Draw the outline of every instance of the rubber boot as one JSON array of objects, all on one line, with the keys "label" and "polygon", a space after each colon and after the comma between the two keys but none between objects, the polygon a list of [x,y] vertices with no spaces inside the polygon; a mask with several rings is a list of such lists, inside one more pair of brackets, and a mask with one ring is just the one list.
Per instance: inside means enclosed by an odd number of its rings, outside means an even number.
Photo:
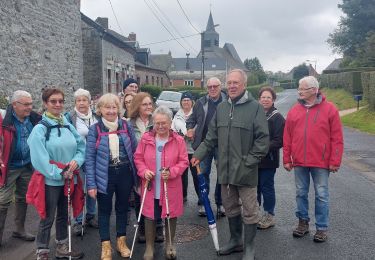
[{"label": "rubber boot", "polygon": [[165,223],[165,239],[166,243],[165,250],[165,258],[168,259],[175,259],[177,258],[176,249],[174,242],[175,232],[176,230],[177,218],[172,218],[169,220],[170,224],[170,238],[169,235],[168,221],[166,218]]},{"label": "rubber boot", "polygon": [[[155,242],[160,243],[164,242],[163,225],[162,221],[161,219],[157,221],[156,226],[156,231]],[[161,221],[160,222],[160,223],[157,222]]]},{"label": "rubber boot", "polygon": [[228,218],[229,227],[230,233],[230,239],[228,243],[219,250],[219,254],[222,255],[228,255],[235,252],[241,252],[243,251],[242,230],[242,219],[241,214],[237,216]]},{"label": "rubber boot", "polygon": [[24,228],[27,210],[27,206],[26,202],[16,202],[15,205],[15,224],[16,230],[12,234],[13,237],[16,238],[26,241],[33,241],[35,240],[35,236],[26,232],[25,233],[25,228]]},{"label": "rubber boot", "polygon": [[1,247],[3,234],[5,224],[6,216],[7,216],[7,212],[8,208],[0,208],[0,245]]},{"label": "rubber boot", "polygon": [[130,257],[130,250],[127,245],[126,242],[126,236],[122,236],[117,238],[117,250],[121,255],[122,257],[126,258]]},{"label": "rubber boot", "polygon": [[244,252],[242,260],[254,260],[255,254],[254,239],[256,234],[257,228],[257,224],[244,224]]},{"label": "rubber boot", "polygon": [[101,254],[101,260],[112,260],[112,250],[110,241],[104,241],[100,244],[102,245]]},{"label": "rubber boot", "polygon": [[144,219],[145,227],[145,231],[146,245],[146,249],[143,258],[145,260],[153,260],[154,258],[154,250],[155,236],[156,228],[155,221],[147,218]]}]

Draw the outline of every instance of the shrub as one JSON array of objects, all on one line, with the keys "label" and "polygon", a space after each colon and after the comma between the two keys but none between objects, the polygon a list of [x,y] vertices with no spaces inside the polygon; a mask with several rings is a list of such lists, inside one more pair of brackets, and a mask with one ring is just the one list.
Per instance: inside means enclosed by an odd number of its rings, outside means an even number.
[{"label": "shrub", "polygon": [[7,106],[9,102],[8,101],[4,95],[0,95],[0,109],[6,109]]}]

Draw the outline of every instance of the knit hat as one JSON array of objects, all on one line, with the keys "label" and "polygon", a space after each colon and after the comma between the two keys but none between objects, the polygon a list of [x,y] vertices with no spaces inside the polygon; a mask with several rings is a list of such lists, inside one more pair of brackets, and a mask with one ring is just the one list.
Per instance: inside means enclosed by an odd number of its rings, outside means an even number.
[{"label": "knit hat", "polygon": [[126,79],[123,83],[123,90],[127,88],[130,84],[134,83],[138,85],[138,82],[136,80],[132,78],[130,78]]},{"label": "knit hat", "polygon": [[191,92],[187,91],[183,93],[181,97],[181,100],[179,101],[183,101],[182,100],[187,98],[193,101],[193,96]]}]

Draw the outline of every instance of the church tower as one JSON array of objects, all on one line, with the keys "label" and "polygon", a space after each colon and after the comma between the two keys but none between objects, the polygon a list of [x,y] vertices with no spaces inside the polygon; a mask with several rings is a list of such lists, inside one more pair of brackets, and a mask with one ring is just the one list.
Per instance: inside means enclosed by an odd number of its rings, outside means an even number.
[{"label": "church tower", "polygon": [[219,47],[219,34],[215,31],[215,27],[212,16],[212,13],[210,12],[207,24],[206,29],[204,33],[204,48],[206,52],[214,51],[216,49],[215,48]]}]

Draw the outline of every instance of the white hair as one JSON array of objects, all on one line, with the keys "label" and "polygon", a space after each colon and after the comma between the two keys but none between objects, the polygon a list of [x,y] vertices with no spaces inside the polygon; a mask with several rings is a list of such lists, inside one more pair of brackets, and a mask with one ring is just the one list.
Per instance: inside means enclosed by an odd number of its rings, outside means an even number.
[{"label": "white hair", "polygon": [[154,111],[152,115],[153,120],[154,118],[157,114],[163,115],[166,115],[170,120],[171,122],[173,118],[173,114],[171,110],[167,107],[163,105],[162,105],[158,107],[157,107]]},{"label": "white hair", "polygon": [[210,81],[214,81],[218,82],[221,87],[222,84],[219,78],[215,77],[212,77],[207,80],[207,84],[205,85],[208,85]]},{"label": "white hair", "polygon": [[306,76],[304,77],[299,80],[299,84],[305,83],[307,84],[309,88],[315,88],[319,89],[319,83],[317,79],[313,76]]},{"label": "white hair", "polygon": [[243,82],[246,88],[247,84],[248,77],[247,74],[241,69],[232,69],[234,70],[230,70],[228,74],[228,75],[232,73],[239,73],[241,75]]},{"label": "white hair", "polygon": [[22,90],[16,90],[13,94],[11,99],[11,103],[15,102],[22,98],[23,97],[32,98],[31,94],[29,92]]},{"label": "white hair", "polygon": [[90,102],[91,100],[91,95],[89,91],[81,88],[77,89],[74,93],[74,99],[76,100],[78,97],[83,96],[87,97]]}]

